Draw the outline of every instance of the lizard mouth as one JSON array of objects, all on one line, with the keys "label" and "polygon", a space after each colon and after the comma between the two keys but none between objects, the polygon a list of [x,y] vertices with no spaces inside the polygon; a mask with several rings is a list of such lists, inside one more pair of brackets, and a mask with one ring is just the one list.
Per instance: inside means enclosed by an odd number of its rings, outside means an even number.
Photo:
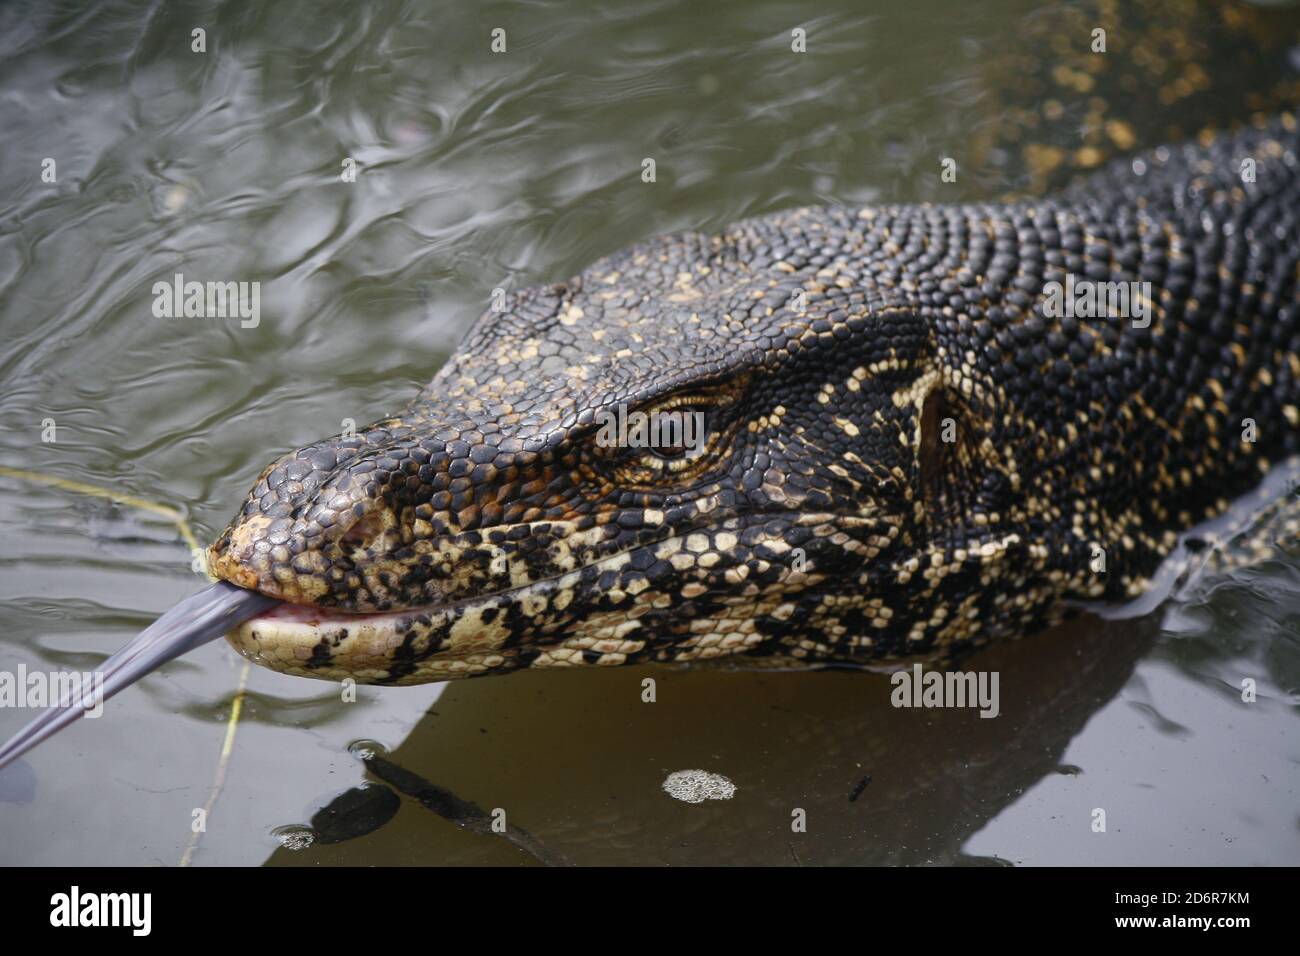
[{"label": "lizard mouth", "polygon": [[499,592],[436,605],[385,612],[352,612],[333,608],[282,602],[252,617],[226,635],[227,641],[243,656],[260,665],[291,675],[337,681],[351,679],[359,683],[414,684],[510,669],[519,649],[502,648],[517,631],[506,623],[510,607],[531,604],[535,614],[552,608],[566,581],[574,587],[582,573],[581,569],[556,578],[538,581]]},{"label": "lizard mouth", "polygon": [[[614,665],[642,655],[655,642],[654,627],[687,629],[680,641],[693,641],[690,616],[674,618],[670,610],[686,601],[752,603],[762,590],[749,576],[749,568],[734,568],[720,556],[706,555],[717,535],[734,540],[742,533],[740,520],[734,519],[705,533],[695,527],[564,572],[496,591],[423,606],[382,612],[358,612],[285,600],[250,617],[226,636],[236,651],[258,664],[283,673],[326,680],[393,685],[416,684],[535,667],[560,667],[586,663]],[[861,530],[878,525],[876,520],[819,513],[798,514],[797,523],[829,527],[830,521]],[[778,536],[761,539],[772,560],[758,560],[756,574],[771,574],[786,546]],[[736,638],[723,644],[729,654],[749,645],[753,621],[735,623]],[[809,570],[801,587],[817,583],[823,574]],[[772,512],[750,518],[757,525],[772,517]],[[884,548],[887,542],[883,535],[874,546]],[[699,657],[714,656],[701,649]]]}]

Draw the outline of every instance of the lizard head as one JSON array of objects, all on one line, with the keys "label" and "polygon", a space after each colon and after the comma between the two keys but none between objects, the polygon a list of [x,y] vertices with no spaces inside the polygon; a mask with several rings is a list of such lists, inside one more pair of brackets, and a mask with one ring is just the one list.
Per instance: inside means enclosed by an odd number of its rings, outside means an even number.
[{"label": "lizard head", "polygon": [[947,387],[935,361],[932,338],[917,306],[860,269],[870,233],[846,210],[833,228],[800,214],[742,224],[723,236],[668,237],[606,259],[568,283],[529,289],[483,317],[429,386],[399,416],[289,453],[266,467],[236,518],[210,549],[210,570],[219,577],[286,602],[244,623],[229,639],[242,653],[267,666],[299,675],[385,683],[413,683],[532,667],[707,659],[743,652],[815,661],[833,647],[868,661],[919,641],[900,602],[933,589],[950,567],[929,564],[938,526],[946,549],[961,545],[965,526],[996,519],[998,485],[984,461],[971,407],[983,397]]}]

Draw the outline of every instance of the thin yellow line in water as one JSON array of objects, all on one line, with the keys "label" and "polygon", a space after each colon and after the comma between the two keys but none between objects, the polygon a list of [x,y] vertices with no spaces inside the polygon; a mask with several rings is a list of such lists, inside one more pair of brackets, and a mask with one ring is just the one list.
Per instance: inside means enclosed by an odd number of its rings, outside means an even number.
[{"label": "thin yellow line in water", "polygon": [[[250,669],[249,661],[244,660],[241,670],[238,688],[233,701],[214,781],[204,808],[203,817],[205,827],[213,807],[223,788],[230,758],[232,754],[237,728],[241,715]],[[190,839],[178,866],[183,867],[190,865],[193,855],[197,848],[202,831],[192,831]]]},{"label": "thin yellow line in water", "polygon": [[199,549],[200,545],[182,512],[175,508],[111,489],[65,478],[0,465],[0,475],[34,483],[51,486],[94,497],[106,498],[166,517],[176,525],[190,549]]}]

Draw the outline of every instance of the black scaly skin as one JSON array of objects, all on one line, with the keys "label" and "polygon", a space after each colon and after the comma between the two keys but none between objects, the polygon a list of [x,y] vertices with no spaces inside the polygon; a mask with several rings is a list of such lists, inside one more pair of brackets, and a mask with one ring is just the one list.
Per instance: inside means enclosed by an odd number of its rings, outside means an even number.
[{"label": "black scaly skin", "polygon": [[[1140,594],[1182,530],[1220,513],[1280,459],[1300,452],[1300,183],[1296,121],[1288,113],[1266,125],[1121,161],[1053,199],[1013,204],[799,209],[740,223],[718,236],[663,237],[606,258],[569,282],[521,291],[503,314],[485,314],[426,390],[396,418],[292,452],[269,467],[209,554],[214,574],[300,605],[251,620],[230,638],[245,655],[282,671],[334,679],[410,683],[526,667],[709,659],[739,652],[807,662],[869,662],[953,652],[1054,622],[1065,599],[1124,600]],[[622,403],[630,409],[698,408],[707,414],[708,448],[693,461],[597,445],[595,412]],[[1149,329],[1123,318],[1047,319],[1043,287],[1067,275],[1101,281],[1150,281],[1154,305]],[[1255,182],[1242,180],[1245,159],[1254,160]]]}]

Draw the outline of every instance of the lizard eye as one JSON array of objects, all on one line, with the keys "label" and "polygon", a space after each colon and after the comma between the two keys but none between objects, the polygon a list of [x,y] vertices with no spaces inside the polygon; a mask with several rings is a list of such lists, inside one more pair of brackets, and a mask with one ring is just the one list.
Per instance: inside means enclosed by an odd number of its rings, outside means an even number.
[{"label": "lizard eye", "polygon": [[651,414],[651,444],[645,450],[656,458],[666,462],[695,458],[708,446],[708,430],[712,420],[711,409],[705,406],[684,406]]},{"label": "lizard eye", "polygon": [[744,383],[738,382],[725,387],[714,387],[681,395],[667,397],[652,405],[631,409],[621,406],[615,410],[604,410],[598,420],[597,450],[607,472],[618,484],[647,488],[661,487],[665,481],[677,484],[693,480],[711,465],[726,447],[738,424],[737,410]]},{"label": "lizard eye", "polygon": [[672,446],[653,448],[650,452],[658,458],[668,461],[681,458],[686,456],[688,452],[688,448],[684,445],[672,445]]},{"label": "lizard eye", "polygon": [[608,459],[620,482],[633,485],[652,485],[667,478],[686,479],[711,458],[709,453],[721,444],[715,426],[722,418],[715,407],[698,403],[688,404],[678,401],[648,410],[628,412],[613,422],[606,439],[597,443],[610,451]]}]

